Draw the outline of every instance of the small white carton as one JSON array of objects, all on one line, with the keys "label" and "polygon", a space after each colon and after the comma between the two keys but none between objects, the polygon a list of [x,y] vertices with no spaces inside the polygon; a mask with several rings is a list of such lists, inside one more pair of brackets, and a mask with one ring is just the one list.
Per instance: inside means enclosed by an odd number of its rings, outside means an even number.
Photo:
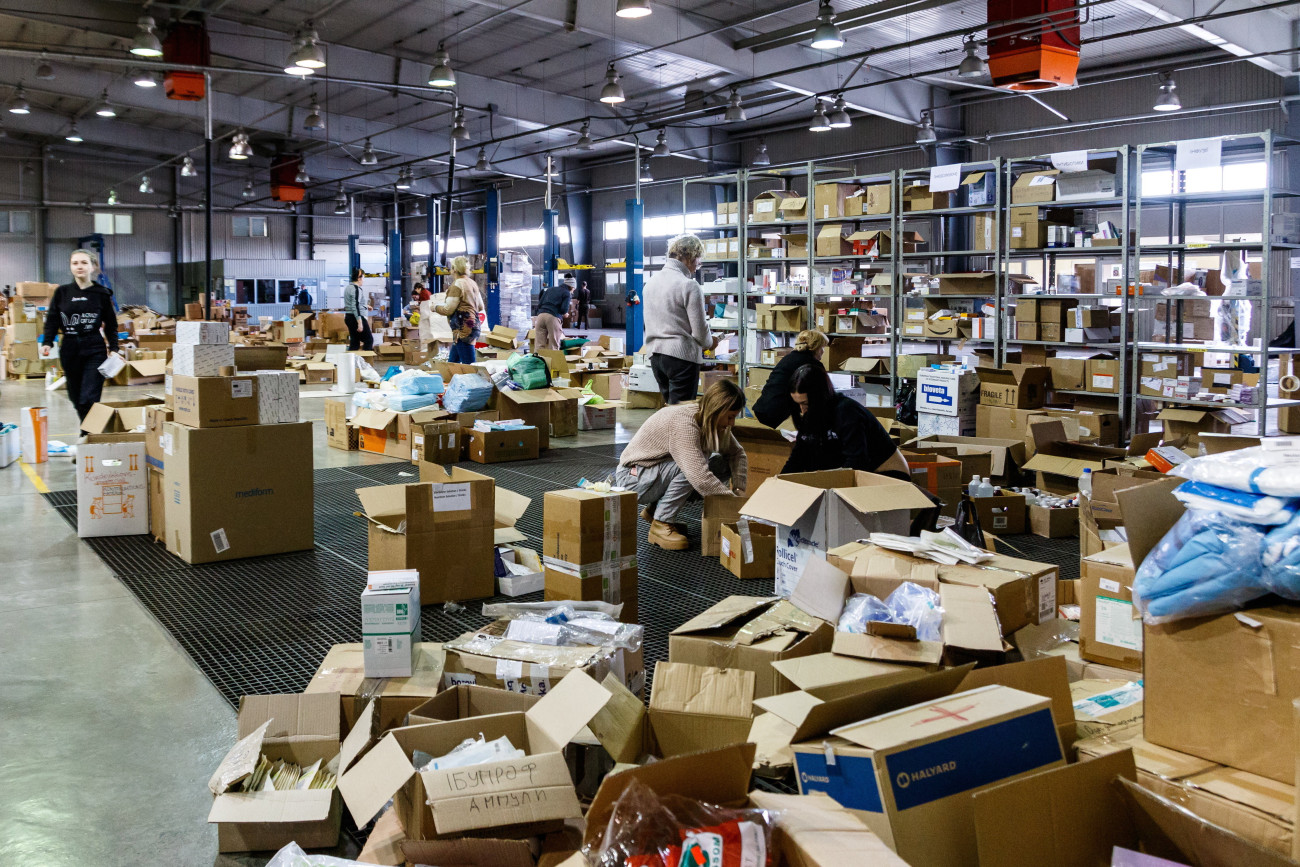
[{"label": "small white carton", "polygon": [[259,424],[280,424],[295,423],[300,420],[299,391],[298,371],[287,370],[285,371],[257,371],[258,382]]},{"label": "small white carton", "polygon": [[230,323],[211,321],[178,321],[176,325],[176,346],[205,344],[209,345],[224,344],[229,344],[230,330]]},{"label": "small white carton", "polygon": [[419,570],[369,571],[367,585],[361,596],[362,610],[363,661],[366,678],[409,677],[413,674],[415,645],[420,636]]},{"label": "small white carton", "polygon": [[234,346],[230,344],[183,344],[178,342],[173,346],[172,375],[202,377],[220,375],[221,367],[235,367],[235,355]]}]

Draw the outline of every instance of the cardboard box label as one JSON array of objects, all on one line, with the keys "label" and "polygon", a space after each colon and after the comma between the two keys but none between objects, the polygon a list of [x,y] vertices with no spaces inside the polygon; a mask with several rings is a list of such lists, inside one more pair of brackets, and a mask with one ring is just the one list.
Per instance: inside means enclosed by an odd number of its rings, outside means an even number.
[{"label": "cardboard box label", "polygon": [[1098,642],[1139,652],[1142,650],[1142,621],[1134,618],[1133,603],[1099,596],[1095,600],[1096,605],[1095,624],[1095,637]]},{"label": "cardboard box label", "polygon": [[1114,389],[1115,376],[1111,374],[1093,374],[1091,378],[1093,389]]},{"label": "cardboard box label", "polygon": [[884,813],[883,805],[874,767],[871,758],[856,756],[836,756],[831,750],[821,753],[797,753],[796,758],[801,793],[805,795],[818,792],[826,794],[842,806],[851,809],[874,813]]},{"label": "cardboard box label", "polygon": [[435,512],[465,511],[472,508],[471,488],[469,483],[461,483],[457,484],[443,484],[434,486],[432,491],[433,507]]},{"label": "cardboard box label", "polygon": [[1044,186],[1049,185],[1055,182],[1055,177],[1048,175],[1040,175],[1032,178],[1029,183],[1029,186]]},{"label": "cardboard box label", "polygon": [[1048,572],[1039,577],[1039,604],[1038,623],[1042,624],[1057,616],[1057,604],[1056,589],[1058,573]]},{"label": "cardboard box label", "polygon": [[224,528],[219,528],[211,533],[210,536],[216,553],[220,554],[230,549],[230,546],[226,532]]}]

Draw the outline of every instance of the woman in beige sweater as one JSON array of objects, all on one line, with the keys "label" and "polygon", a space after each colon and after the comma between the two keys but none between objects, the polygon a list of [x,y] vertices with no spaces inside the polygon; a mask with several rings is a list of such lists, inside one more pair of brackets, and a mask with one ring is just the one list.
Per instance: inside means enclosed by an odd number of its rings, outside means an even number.
[{"label": "woman in beige sweater", "polygon": [[710,386],[698,403],[686,403],[665,407],[647,418],[623,453],[615,475],[615,485],[636,492],[643,508],[642,517],[651,522],[646,541],[668,550],[685,550],[690,542],[674,520],[688,501],[708,495],[734,495],[746,487],[747,457],[731,430],[736,418],[745,405],[745,396],[737,384],[723,379]]},{"label": "woman in beige sweater", "polygon": [[480,322],[484,307],[483,297],[476,282],[469,277],[469,263],[466,257],[458,256],[452,260],[450,268],[455,279],[447,291],[444,303],[434,308],[437,314],[448,317],[454,340],[447,360],[452,363],[473,364],[476,360],[474,347],[480,331]]}]

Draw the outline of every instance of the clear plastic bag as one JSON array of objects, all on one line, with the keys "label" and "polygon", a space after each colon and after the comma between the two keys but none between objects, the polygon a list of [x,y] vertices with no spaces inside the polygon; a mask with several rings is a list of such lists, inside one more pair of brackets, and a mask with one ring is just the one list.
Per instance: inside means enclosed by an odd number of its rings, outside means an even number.
[{"label": "clear plastic bag", "polygon": [[1230,613],[1268,592],[1263,575],[1264,535],[1258,527],[1237,520],[1220,512],[1193,510],[1185,513],[1148,555],[1137,571],[1132,592],[1133,602],[1147,623],[1162,623],[1185,618]]},{"label": "clear plastic bag", "polygon": [[1217,511],[1248,523],[1271,525],[1285,524],[1297,513],[1295,500],[1225,488],[1205,482],[1190,480],[1185,482],[1173,491],[1174,496],[1190,509]]},{"label": "clear plastic bag", "polygon": [[1300,437],[1268,439],[1263,445],[1191,459],[1173,468],[1169,474],[1180,477],[1245,492],[1288,498],[1300,497]]},{"label": "clear plastic bag", "polygon": [[865,634],[868,622],[890,621],[890,609],[882,600],[869,594],[854,594],[848,600],[837,624],[837,631],[859,634]]},{"label": "clear plastic bag", "polygon": [[1266,534],[1263,558],[1263,585],[1270,591],[1290,600],[1300,600],[1300,512],[1286,524],[1272,530]]},{"label": "clear plastic bag", "polygon": [[848,601],[837,625],[837,631],[866,634],[869,622],[882,622],[913,626],[917,630],[917,639],[927,641],[941,641],[941,633],[943,612],[938,593],[911,582],[903,582],[883,601],[869,594],[854,594]]},{"label": "clear plastic bag", "polygon": [[443,404],[445,409],[451,412],[472,412],[481,410],[486,407],[494,389],[493,383],[481,374],[456,374],[451,379],[443,396]]},{"label": "clear plastic bag", "polygon": [[701,864],[710,867],[767,867],[773,863],[772,830],[775,824],[773,815],[764,810],[725,808],[675,795],[660,798],[651,788],[634,780],[618,798],[599,844],[584,849],[588,863],[604,867],[694,867]]},{"label": "clear plastic bag", "polygon": [[421,772],[428,770],[443,770],[507,760],[525,758],[525,752],[512,744],[508,737],[503,736],[492,741],[487,741],[481,733],[477,738],[468,738],[444,755],[435,757],[417,750],[413,756],[417,770]]},{"label": "clear plastic bag", "polygon": [[372,867],[366,863],[325,855],[308,855],[297,843],[290,843],[276,853],[268,863],[266,867]]}]

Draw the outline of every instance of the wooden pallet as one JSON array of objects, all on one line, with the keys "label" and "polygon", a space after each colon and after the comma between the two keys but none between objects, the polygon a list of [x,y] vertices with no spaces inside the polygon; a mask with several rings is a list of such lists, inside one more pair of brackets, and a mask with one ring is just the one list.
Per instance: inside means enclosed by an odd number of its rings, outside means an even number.
[{"label": "wooden pallet", "polygon": [[45,372],[37,373],[30,373],[26,374],[20,373],[8,372],[4,378],[16,380],[45,380]]}]

